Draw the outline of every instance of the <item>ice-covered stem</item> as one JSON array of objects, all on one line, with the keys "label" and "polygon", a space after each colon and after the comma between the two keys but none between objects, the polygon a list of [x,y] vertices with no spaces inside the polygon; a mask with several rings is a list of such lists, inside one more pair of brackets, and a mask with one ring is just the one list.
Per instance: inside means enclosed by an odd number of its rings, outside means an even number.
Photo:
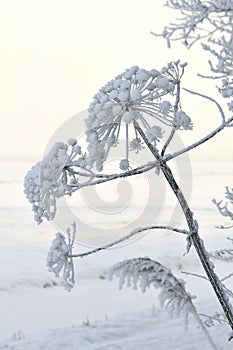
[{"label": "ice-covered stem", "polygon": [[142,138],[154,156],[160,168],[177,199],[185,216],[188,227],[191,234],[189,238],[191,243],[195,248],[201,263],[213,288],[218,299],[228,320],[231,329],[233,329],[233,313],[231,305],[227,296],[224,291],[223,285],[218,277],[215,272],[213,263],[209,259],[209,255],[205,247],[203,242],[198,233],[198,225],[197,221],[193,217],[193,213],[190,209],[188,204],[182,192],[174,178],[171,170],[164,159],[160,156],[158,152],[148,141],[142,129],[135,123],[135,127]]},{"label": "ice-covered stem", "polygon": [[94,174],[93,179],[91,182],[84,183],[82,184],[77,184],[79,183],[72,185],[72,186],[74,190],[86,187],[93,186],[100,184],[117,179],[125,178],[130,176],[142,174],[146,172],[151,170],[157,166],[156,162],[149,162],[141,166],[121,173],[113,174],[98,174],[92,173]]},{"label": "ice-covered stem", "polygon": [[127,235],[108,244],[101,247],[96,248],[83,253],[77,254],[73,254],[72,257],[75,258],[81,258],[98,252],[104,250],[108,249],[131,238],[136,235],[143,232],[150,230],[160,229],[164,230],[168,230],[184,234],[188,236],[190,232],[184,229],[179,229],[171,226],[163,225],[152,225],[154,226],[149,226],[135,229]]}]

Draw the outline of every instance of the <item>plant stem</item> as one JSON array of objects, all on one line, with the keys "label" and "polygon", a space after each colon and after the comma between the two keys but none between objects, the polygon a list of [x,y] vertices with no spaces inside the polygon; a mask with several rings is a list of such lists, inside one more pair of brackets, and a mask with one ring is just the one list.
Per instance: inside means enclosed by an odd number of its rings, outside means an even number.
[{"label": "plant stem", "polygon": [[183,234],[187,235],[191,234],[186,230],[180,229],[174,227],[163,225],[152,225],[154,226],[150,226],[134,229],[136,230],[131,231],[128,235],[118,239],[106,245],[99,247],[93,249],[85,252],[84,253],[74,254],[71,255],[72,258],[80,258],[85,257],[94,253],[96,253],[100,251],[105,250],[125,241],[140,233],[144,232],[148,230],[152,230],[157,229],[161,230],[162,229],[180,233]]},{"label": "plant stem", "polygon": [[166,162],[159,154],[156,148],[147,140],[146,136],[140,127],[135,122],[135,127],[150,150],[156,159],[161,170],[179,202],[186,219],[187,224],[191,233],[190,238],[192,243],[195,248],[202,265],[212,286],[219,301],[225,314],[231,328],[233,331],[233,313],[231,305],[229,299],[224,290],[224,287],[214,270],[214,265],[209,259],[209,255],[204,245],[203,241],[200,237],[198,233],[198,225],[197,221],[193,217],[193,213],[190,209],[186,200],[181,190],[175,180],[171,170],[166,163]]},{"label": "plant stem", "polygon": [[201,319],[197,313],[196,314],[196,310],[194,310],[193,315],[202,331],[206,337],[210,345],[214,350],[218,350],[218,348],[217,348],[215,343],[213,341],[208,331],[204,325]]}]

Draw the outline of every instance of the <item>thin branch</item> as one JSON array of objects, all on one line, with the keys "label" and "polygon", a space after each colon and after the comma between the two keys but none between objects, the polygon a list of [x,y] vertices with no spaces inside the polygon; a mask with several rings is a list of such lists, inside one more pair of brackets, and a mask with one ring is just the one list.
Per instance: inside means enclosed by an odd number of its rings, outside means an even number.
[{"label": "thin branch", "polygon": [[[215,315],[211,316],[204,314],[200,313],[199,316],[206,317],[207,319],[207,321],[205,321],[206,326],[209,327],[214,325],[214,321],[215,321],[221,324],[222,323],[228,323],[228,321],[226,320],[224,315],[222,314],[216,313]],[[221,318],[222,317],[224,318]]]},{"label": "thin branch", "polygon": [[204,279],[208,281],[209,281],[207,277],[194,273],[183,271],[180,272],[187,275],[189,275],[200,278]]},{"label": "thin branch", "polygon": [[222,119],[222,123],[225,123],[226,120],[225,115],[222,108],[218,102],[214,99],[209,96],[193,91],[186,88],[183,88],[186,92],[199,96],[208,100],[214,103],[217,107],[221,115]]},{"label": "thin branch", "polygon": [[191,150],[204,143],[213,137],[219,132],[226,127],[233,121],[233,117],[231,117],[223,124],[222,124],[204,137],[198,141],[187,147],[170,155],[164,157],[164,159],[166,162],[174,158]]},{"label": "thin branch", "polygon": [[160,225],[156,225],[154,226],[147,226],[149,227],[138,228],[134,230],[126,236],[116,240],[104,246],[96,248],[92,250],[85,252],[86,253],[74,254],[71,256],[74,258],[80,258],[85,257],[94,253],[96,253],[100,251],[105,250],[114,246],[129,239],[134,236],[142,232],[149,230],[160,229],[164,230],[168,230],[180,233],[187,235],[190,235],[190,232],[184,229],[180,229],[169,226]]},{"label": "thin branch", "polygon": [[233,228],[233,225],[227,226],[220,224],[221,225],[216,225],[215,228],[222,229],[228,229]]},{"label": "thin branch", "polygon": [[173,127],[169,136],[165,144],[164,145],[164,146],[161,152],[161,156],[164,156],[165,152],[173,137],[175,133],[176,129],[177,128]]},{"label": "thin branch", "polygon": [[[122,173],[116,174],[95,174],[95,177],[99,179],[91,182],[87,182],[82,184],[78,183],[73,184],[69,184],[69,186],[74,188],[74,191],[83,188],[83,187],[92,186],[110,181],[116,179],[125,178],[129,176],[141,174],[145,172],[149,171],[157,166],[157,162],[150,162],[144,165]],[[76,174],[79,175],[78,171]]]},{"label": "thin branch", "polygon": [[222,282],[232,277],[233,277],[233,273],[230,274],[221,279],[221,283]]},{"label": "thin branch", "polygon": [[215,80],[222,79],[226,76],[225,75],[217,76],[204,75],[200,73],[197,73],[197,76],[201,78],[210,79]]}]

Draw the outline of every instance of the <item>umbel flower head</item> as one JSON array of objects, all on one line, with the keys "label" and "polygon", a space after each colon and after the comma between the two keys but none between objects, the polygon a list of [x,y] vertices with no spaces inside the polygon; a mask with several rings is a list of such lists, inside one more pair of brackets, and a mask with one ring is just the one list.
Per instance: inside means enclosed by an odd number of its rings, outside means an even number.
[{"label": "umbel flower head", "polygon": [[[98,171],[101,171],[108,154],[111,147],[116,145],[120,132],[121,126],[125,129],[126,141],[126,154],[125,159],[128,160],[128,151],[131,150],[138,152],[142,149],[141,140],[135,127],[136,123],[146,132],[148,139],[154,146],[163,137],[163,131],[161,127],[161,123],[171,126],[177,129],[183,129],[187,130],[192,128],[191,119],[183,112],[178,110],[179,106],[174,107],[176,94],[178,93],[176,88],[183,74],[185,64],[181,66],[178,61],[171,63],[160,71],[154,69],[150,70],[142,69],[137,66],[131,67],[101,88],[94,98],[88,109],[89,114],[86,120],[88,149],[88,163],[91,167],[95,164]],[[133,127],[133,137],[130,133],[129,125]],[[126,162],[124,162],[122,169],[127,171]]]},{"label": "umbel flower head", "polygon": [[[43,159],[30,169],[26,175],[24,181],[24,192],[27,198],[32,205],[32,209],[34,213],[34,219],[39,225],[45,217],[48,220],[53,220],[55,216],[57,199],[67,194],[69,195],[80,186],[79,168],[84,169],[87,163],[85,154],[83,154],[80,147],[75,139],[69,139],[67,144],[61,142],[57,142]],[[92,174],[86,170],[86,182],[90,181]]]},{"label": "umbel flower head", "polygon": [[72,256],[72,250],[74,243],[75,236],[77,231],[76,223],[73,223],[67,230],[68,241],[66,242],[65,236],[58,232],[56,236],[52,242],[50,249],[47,256],[47,264],[49,272],[53,272],[57,278],[62,273],[62,283],[66,290],[70,291],[74,286],[75,282],[74,277],[74,268]]}]

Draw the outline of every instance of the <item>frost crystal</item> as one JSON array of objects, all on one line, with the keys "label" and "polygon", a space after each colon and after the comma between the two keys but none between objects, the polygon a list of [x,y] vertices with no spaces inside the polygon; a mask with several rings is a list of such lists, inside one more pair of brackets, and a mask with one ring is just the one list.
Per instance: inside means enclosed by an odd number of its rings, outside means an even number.
[{"label": "frost crystal", "polygon": [[[156,119],[158,124],[162,123],[182,129],[189,129],[192,121],[183,118],[180,124],[175,120],[173,103],[175,103],[176,87],[183,73],[184,66],[178,62],[170,63],[164,68],[160,72],[154,69],[150,70],[142,69],[137,66],[131,67],[101,88],[94,98],[88,109],[89,114],[86,120],[88,149],[87,161],[90,168],[94,165],[99,172],[103,169],[103,165],[108,155],[110,147],[116,144],[116,141],[119,137],[120,128],[125,129],[126,141],[126,158],[128,161],[128,151],[136,149],[138,153],[141,148],[137,147],[135,148],[133,140],[138,140],[139,136],[135,126],[138,125],[144,130],[149,130],[151,143],[152,141],[156,148],[156,142],[163,134],[159,125],[153,126]],[[130,124],[133,130],[128,129]],[[156,135],[153,134],[152,130],[156,131]],[[129,134],[132,130],[133,137]],[[168,101],[168,95],[171,100],[171,102]],[[113,144],[108,140],[114,140]]]}]

